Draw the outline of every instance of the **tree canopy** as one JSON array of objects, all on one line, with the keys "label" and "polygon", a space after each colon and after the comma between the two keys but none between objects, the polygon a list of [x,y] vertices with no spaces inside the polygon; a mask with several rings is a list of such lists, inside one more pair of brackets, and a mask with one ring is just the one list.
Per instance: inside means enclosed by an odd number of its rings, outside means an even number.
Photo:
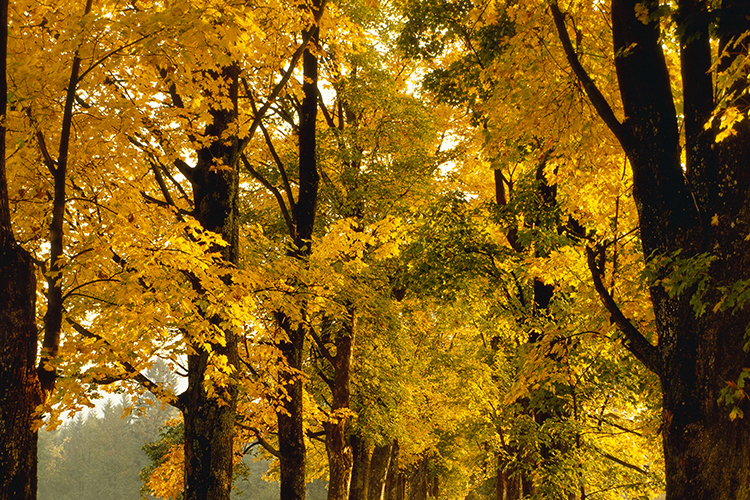
[{"label": "tree canopy", "polygon": [[[0,498],[36,498],[37,432],[60,427],[64,413],[93,406],[104,390],[129,396],[103,418],[65,424],[66,437],[148,400],[177,412],[147,450],[151,463],[142,473],[144,492],[163,498],[228,500],[252,454],[270,461],[269,478],[280,482],[280,500],[305,500],[307,482],[325,479],[328,500],[641,498],[750,500],[750,429],[747,424],[750,339],[748,241],[748,42],[750,13],[744,2],[699,0],[586,2],[467,0],[311,0],[305,1],[229,0],[56,2],[26,0],[2,4],[0,111],[0,253],[3,347],[0,374]],[[135,431],[124,419],[117,435]]]}]

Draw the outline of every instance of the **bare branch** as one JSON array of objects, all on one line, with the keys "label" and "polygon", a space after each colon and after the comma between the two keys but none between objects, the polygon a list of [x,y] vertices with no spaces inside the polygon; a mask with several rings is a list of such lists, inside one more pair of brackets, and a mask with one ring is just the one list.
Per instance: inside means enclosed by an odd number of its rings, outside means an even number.
[{"label": "bare branch", "polygon": [[325,104],[323,100],[322,94],[319,88],[317,88],[319,106],[323,114],[328,125],[331,129],[335,129],[336,125]]},{"label": "bare branch", "polygon": [[648,471],[645,470],[640,467],[625,461],[614,456],[608,453],[604,452],[600,450],[596,450],[604,457],[624,467],[629,468],[640,473],[644,475],[648,475]]},{"label": "bare branch", "polygon": [[250,426],[237,422],[235,425],[239,427],[252,433],[255,437],[257,441],[264,449],[277,458],[281,458],[279,451],[269,443],[263,438],[261,432],[257,428]]},{"label": "bare branch", "polygon": [[166,28],[162,28],[152,33],[141,36],[141,37],[118,48],[114,49],[106,54],[98,60],[94,62],[91,66],[81,73],[76,82],[76,84],[81,82],[85,76],[112,56],[123,50],[136,44],[164,30]]}]

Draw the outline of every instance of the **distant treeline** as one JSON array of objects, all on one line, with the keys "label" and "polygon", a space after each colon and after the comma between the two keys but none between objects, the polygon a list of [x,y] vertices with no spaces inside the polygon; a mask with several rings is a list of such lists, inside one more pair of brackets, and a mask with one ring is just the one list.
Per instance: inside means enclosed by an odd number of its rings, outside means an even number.
[{"label": "distant treeline", "polygon": [[[39,455],[38,500],[137,500],[148,497],[143,493],[140,472],[149,465],[149,460],[143,450],[144,444],[159,440],[159,429],[167,419],[177,416],[176,410],[170,408],[164,409],[144,403],[136,404],[130,415],[124,416],[124,409],[132,405],[124,398],[118,402],[106,401],[99,415],[92,411],[85,416],[81,414],[53,432],[40,431],[38,450]],[[269,462],[263,460],[257,461],[251,456],[246,456],[238,470],[241,476],[236,478],[232,497],[259,500],[277,500],[279,496],[279,483],[263,480],[262,475],[269,469]],[[325,500],[326,493],[324,484],[318,481],[308,486],[308,499],[313,500]]]}]

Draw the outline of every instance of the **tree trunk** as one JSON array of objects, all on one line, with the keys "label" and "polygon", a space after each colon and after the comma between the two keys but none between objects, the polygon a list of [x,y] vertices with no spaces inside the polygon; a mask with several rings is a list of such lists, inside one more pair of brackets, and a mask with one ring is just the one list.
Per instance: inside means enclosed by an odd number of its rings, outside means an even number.
[{"label": "tree trunk", "polygon": [[[219,314],[205,316],[222,334],[222,340],[206,342],[205,332],[188,332],[188,340],[192,343],[188,361],[188,389],[179,397],[185,425],[185,468],[184,472],[185,500],[229,500],[232,482],[234,426],[238,391],[236,378],[230,373],[224,381],[205,380],[211,356],[224,356],[229,367],[238,367],[238,334],[222,326],[225,320]],[[220,251],[223,259],[228,264],[237,265],[239,261],[239,213],[238,206],[240,141],[235,137],[228,140],[221,137],[236,119],[236,106],[233,110],[216,109],[211,111],[212,123],[206,128],[206,136],[217,138],[205,148],[197,151],[198,162],[190,180],[193,188],[195,216],[203,228],[219,235],[227,242],[228,246],[218,246],[212,251]],[[234,65],[224,68],[220,74],[207,73],[208,77],[223,81],[227,86],[229,100],[237,104],[239,67]],[[206,383],[214,383],[210,394]],[[221,168],[217,168],[217,162],[221,162]],[[202,292],[201,284],[196,285]]]},{"label": "tree trunk", "polygon": [[185,394],[183,410],[185,439],[185,500],[212,499],[229,499],[232,484],[233,458],[233,442],[237,387],[227,387],[217,396],[207,394],[202,379],[196,380],[205,371],[209,354],[203,350],[200,354],[190,355],[188,361],[189,381],[189,390]]},{"label": "tree trunk", "polygon": [[399,466],[399,448],[398,441],[394,439],[391,449],[390,459],[388,465],[384,498],[386,500],[404,500],[405,494],[405,477],[401,472]]},{"label": "tree trunk", "polygon": [[409,500],[427,500],[428,496],[428,480],[427,475],[428,465],[428,461],[427,457],[422,457],[416,465],[416,467],[413,471],[409,479],[409,492],[408,496]]},{"label": "tree trunk", "polygon": [[[659,285],[650,287],[660,342],[657,349],[648,348],[638,353],[644,358],[656,357],[655,370],[660,378],[663,396],[663,436],[668,500],[750,499],[750,426],[746,420],[729,421],[729,409],[716,403],[727,381],[737,380],[744,367],[750,367],[750,357],[743,349],[749,317],[746,306],[734,316],[714,308],[737,281],[750,279],[750,246],[745,238],[750,231],[747,162],[750,152],[750,130],[745,123],[736,127],[738,135],[715,144],[713,140],[705,141],[701,119],[713,110],[711,85],[705,85],[711,58],[697,58],[696,53],[709,53],[709,24],[695,26],[687,17],[709,10],[704,2],[679,2],[684,17],[682,47],[683,88],[689,132],[686,147],[691,184],[684,182],[677,120],[656,21],[646,25],[634,17],[636,0],[619,1],[612,8],[615,48],[639,45],[631,56],[615,59],[625,115],[631,118],[624,147],[634,170],[634,197],[638,206],[642,243],[647,260],[681,251],[680,258],[688,258],[709,251],[717,259],[707,271],[710,289],[704,300],[708,301],[707,312],[698,318],[691,303],[695,287],[673,297]],[[732,12],[733,22],[742,25],[737,34],[750,28],[746,12]],[[662,268],[659,273],[664,276],[670,270]],[[707,130],[710,139],[717,131]]]},{"label": "tree trunk", "polygon": [[[37,479],[37,453],[36,408],[41,402],[39,383],[35,368],[37,344],[36,309],[36,280],[34,266],[30,255],[17,244],[14,238],[10,216],[6,170],[5,125],[0,121],[0,336],[2,342],[0,349],[0,500],[32,500],[36,499]],[[2,0],[0,4],[0,116],[5,116],[7,108],[7,48],[8,0]]]},{"label": "tree trunk", "polygon": [[342,410],[350,410],[350,369],[355,330],[355,312],[350,307],[350,318],[344,329],[335,340],[336,354],[333,358],[334,379],[331,389],[332,393],[331,408],[333,415],[333,420],[324,424],[326,435],[326,447],[329,467],[328,500],[347,500],[349,493],[349,485],[352,468],[352,450],[348,444],[347,437],[350,418],[346,415],[337,415],[336,412]]},{"label": "tree trunk", "polygon": [[[287,398],[282,402],[283,410],[277,413],[280,469],[280,500],[305,500],[306,462],[303,421],[303,382],[301,377],[306,331],[306,325],[292,325],[284,313],[276,313],[276,320],[288,338],[277,344],[287,365],[293,371],[282,373],[282,382],[286,388]],[[293,211],[295,230],[293,256],[305,260],[311,254],[311,243],[317,207],[319,176],[316,159],[316,125],[318,102],[318,60],[314,52],[306,48],[303,54],[303,98],[299,111],[300,120],[298,133],[299,185],[298,199]],[[310,44],[317,45],[319,30],[317,26],[311,26]],[[317,19],[323,6],[321,0],[313,0],[313,13]]]},{"label": "tree trunk", "polygon": [[[3,343],[0,353],[0,500],[32,500],[36,498],[37,438],[35,409],[40,402],[39,386],[35,368],[37,343],[37,333],[35,313],[36,281],[33,263],[28,253],[15,244],[11,234],[4,231],[0,236],[0,325],[0,337]],[[4,176],[0,181],[5,186]]]},{"label": "tree trunk", "polygon": [[498,467],[496,478],[496,500],[519,500],[523,497],[522,475],[522,471],[509,472],[507,463],[500,457],[498,457],[497,465]]},{"label": "tree trunk", "polygon": [[286,364],[293,372],[285,372],[282,376],[282,383],[286,389],[287,397],[282,403],[284,411],[277,413],[280,468],[280,500],[304,500],[305,496],[306,472],[306,449],[304,439],[303,416],[303,385],[301,376],[304,342],[306,332],[302,325],[292,329],[286,316],[278,322],[287,333],[289,340],[278,344]]},{"label": "tree trunk", "polygon": [[349,493],[349,500],[368,500],[370,457],[368,447],[364,437],[356,433],[349,436],[349,440],[352,451],[352,466],[351,479]]},{"label": "tree trunk", "polygon": [[395,442],[384,445],[375,447],[372,453],[372,457],[370,461],[369,480],[367,500],[385,500],[386,496],[386,492],[387,480],[390,469],[390,464],[392,456],[392,450]]}]

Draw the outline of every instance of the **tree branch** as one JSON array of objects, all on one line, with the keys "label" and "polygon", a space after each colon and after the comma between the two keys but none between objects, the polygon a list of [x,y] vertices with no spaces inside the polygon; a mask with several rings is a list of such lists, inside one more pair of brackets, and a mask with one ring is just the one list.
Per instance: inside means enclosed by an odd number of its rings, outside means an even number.
[{"label": "tree branch", "polygon": [[640,437],[643,437],[643,434],[639,432],[625,427],[610,421],[594,415],[590,417],[602,423],[609,425],[625,432],[633,434]]},{"label": "tree branch", "polygon": [[585,91],[587,96],[599,115],[621,143],[623,144],[628,143],[626,129],[618,120],[606,99],[581,64],[577,54],[570,39],[565,23],[565,16],[559,9],[557,2],[553,0],[549,7],[561,42],[567,59],[572,69]]},{"label": "tree branch", "polygon": [[[279,170],[283,182],[284,188],[292,215],[292,219],[294,223],[295,202],[293,193],[290,182],[283,163],[276,150],[273,144],[273,142],[266,128],[261,120],[259,125],[270,152]],[[252,109],[254,113],[257,113],[254,103],[251,102]]]},{"label": "tree branch", "polygon": [[640,473],[641,474],[646,475],[650,474],[648,472],[640,467],[633,464],[629,463],[610,454],[602,451],[601,450],[597,450],[603,457],[616,463],[624,467],[629,468]]},{"label": "tree branch", "polygon": [[163,177],[160,172],[157,164],[153,160],[148,163],[150,163],[151,169],[167,204],[173,207],[177,208],[177,207],[167,187]]},{"label": "tree branch", "polygon": [[290,182],[285,167],[278,154],[274,146],[270,136],[266,128],[261,124],[260,126],[269,149],[278,167],[279,171],[290,208],[293,215],[296,204]]},{"label": "tree branch", "polygon": [[278,189],[274,186],[257,171],[252,166],[244,153],[241,156],[241,160],[248,172],[268,190],[273,194],[277,201],[282,212],[290,237],[293,238],[295,233],[294,228],[294,224],[281,194]]},{"label": "tree branch", "polygon": [[279,451],[269,443],[262,437],[261,432],[257,428],[250,426],[237,422],[235,425],[239,427],[252,433],[255,437],[258,443],[267,451],[272,455],[277,458],[281,458]]},{"label": "tree branch", "polygon": [[602,281],[602,277],[596,263],[597,253],[592,248],[587,246],[586,250],[588,266],[591,273],[595,288],[606,309],[610,314],[612,319],[625,336],[627,340],[625,345],[628,350],[651,371],[658,375],[662,373],[662,368],[659,349],[647,340],[624,315],[607,290]]},{"label": "tree branch", "polygon": [[105,61],[112,56],[125,49],[134,45],[159,32],[164,30],[166,28],[162,28],[152,33],[148,34],[140,37],[135,40],[113,50],[106,54],[98,60],[94,62],[91,66],[81,73],[78,78],[76,83],[80,83],[88,73],[89,73]]},{"label": "tree branch", "polygon": [[[173,394],[165,392],[161,386],[144,375],[135,368],[129,361],[116,361],[122,365],[129,377],[123,374],[123,377],[101,377],[92,381],[104,385],[124,380],[133,380],[139,383],[143,387],[153,394],[177,409],[182,410],[182,408],[177,397]],[[100,341],[102,341],[107,349],[114,353],[116,349],[106,340],[87,329],[72,319],[66,317],[66,320],[73,328],[77,332],[82,336]]]},{"label": "tree branch", "polygon": [[331,129],[335,129],[336,125],[325,104],[323,101],[322,94],[319,87],[317,89],[319,106],[323,114],[328,125]]},{"label": "tree branch", "polygon": [[[308,29],[303,31],[303,35],[302,42],[293,54],[288,68],[283,74],[281,79],[272,90],[271,94],[255,116],[251,125],[247,137],[247,141],[251,138],[268,110],[281,92],[291,77],[297,64],[307,48],[308,44],[316,30],[314,29]],[[315,12],[314,19],[314,23],[318,24],[325,10],[325,5],[328,0],[323,0],[319,9]]]},{"label": "tree branch", "polygon": [[330,353],[330,351],[326,348],[324,343],[320,337],[315,331],[313,327],[309,329],[311,335],[315,341],[322,356],[334,366],[335,366],[335,361],[334,357]]}]

